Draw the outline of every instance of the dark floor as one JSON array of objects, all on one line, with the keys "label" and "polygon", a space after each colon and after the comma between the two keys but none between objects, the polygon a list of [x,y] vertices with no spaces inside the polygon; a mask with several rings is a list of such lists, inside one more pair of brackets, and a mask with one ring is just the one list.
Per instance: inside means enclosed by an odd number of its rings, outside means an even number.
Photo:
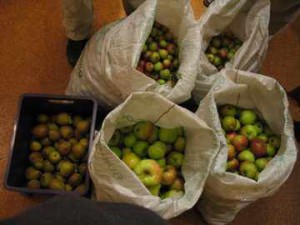
[{"label": "dark floor", "polygon": [[[49,1],[27,0],[14,0],[8,1],[0,0],[0,69],[0,103],[1,107],[0,114],[0,182],[3,182],[10,142],[19,95],[26,92],[63,94],[66,87],[71,70],[67,63],[65,55],[65,47],[66,39],[61,22],[60,0]],[[300,224],[299,210],[300,206],[300,164],[297,163],[292,174],[288,180],[274,196],[260,200],[243,210],[231,225],[277,225],[282,224],[295,225]],[[269,51],[263,67],[263,73],[275,77],[283,85],[286,90],[290,90],[300,84],[300,43],[294,30],[289,26],[270,41]],[[17,193],[6,191],[1,184],[0,189],[0,218],[11,216],[43,200],[39,198],[28,198]],[[105,24],[124,16],[124,14],[120,0],[116,1],[101,0],[95,2],[96,19],[94,30]],[[188,225],[204,224],[199,214],[195,210],[191,210],[172,220],[172,224]],[[300,120],[300,109],[295,102],[291,102],[291,112],[294,119]],[[192,1],[197,17],[202,11],[201,1]]]}]

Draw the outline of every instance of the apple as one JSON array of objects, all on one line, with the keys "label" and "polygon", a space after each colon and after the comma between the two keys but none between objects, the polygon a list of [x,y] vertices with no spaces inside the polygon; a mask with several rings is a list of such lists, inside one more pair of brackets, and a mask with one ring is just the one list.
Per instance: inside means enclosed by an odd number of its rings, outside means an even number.
[{"label": "apple", "polygon": [[177,128],[160,128],[158,133],[159,137],[159,140],[163,142],[171,144],[175,143],[176,140],[178,136],[178,133]]},{"label": "apple", "polygon": [[221,41],[220,37],[213,37],[211,41],[212,47],[213,45],[216,49],[217,48],[221,47]]},{"label": "apple", "polygon": [[120,148],[113,146],[114,147],[110,147],[110,149],[112,152],[116,154],[116,157],[117,155],[119,159],[120,158],[122,157],[122,152]]},{"label": "apple", "polygon": [[169,80],[171,77],[171,73],[169,69],[164,69],[160,71],[160,78],[165,80]]},{"label": "apple", "polygon": [[149,58],[151,59],[149,60],[153,63],[157,63],[160,59],[160,57],[159,53],[155,52],[152,52]]},{"label": "apple", "polygon": [[168,53],[168,51],[164,49],[160,49],[159,51],[159,55],[161,59],[167,59]]},{"label": "apple", "polygon": [[162,70],[163,68],[163,64],[160,62],[156,62],[154,65],[154,71],[158,72]]},{"label": "apple", "polygon": [[186,144],[186,139],[183,137],[181,136],[177,138],[174,144],[174,149],[175,151],[184,152]]},{"label": "apple", "polygon": [[253,126],[255,127],[258,135],[262,133],[264,128],[262,123],[258,121],[256,122],[255,122]]},{"label": "apple", "polygon": [[241,175],[249,178],[254,180],[257,179],[258,170],[257,169],[254,163],[248,162],[249,161],[245,161],[241,163],[239,170]]},{"label": "apple", "polygon": [[223,48],[219,50],[218,53],[219,57],[223,59],[226,59],[228,55],[228,49],[227,48]]},{"label": "apple", "polygon": [[233,159],[234,158],[236,154],[235,147],[233,145],[229,144],[227,145],[228,147],[228,159],[229,161]]},{"label": "apple", "polygon": [[215,56],[214,55],[210,53],[207,53],[205,54],[209,62],[212,63],[214,62],[214,58]]},{"label": "apple", "polygon": [[269,161],[267,158],[260,158],[256,160],[255,163],[256,166],[259,172],[260,172],[265,169],[266,166]]},{"label": "apple", "polygon": [[279,149],[280,148],[280,144],[281,142],[279,137],[277,136],[270,136],[268,140],[268,143],[274,146],[275,149]]},{"label": "apple", "polygon": [[161,167],[163,170],[166,166],[166,159],[164,158],[162,159],[155,160],[157,161],[157,162]]},{"label": "apple", "polygon": [[154,68],[154,67],[153,63],[149,62],[148,61],[145,65],[145,70],[149,72],[152,72]]},{"label": "apple", "polygon": [[149,49],[152,51],[157,51],[158,49],[158,44],[155,42],[151,42],[149,46]]},{"label": "apple", "polygon": [[135,133],[130,133],[124,137],[124,145],[129,148],[133,147],[134,145],[137,141],[137,139],[135,135],[133,134]]},{"label": "apple", "polygon": [[243,151],[239,153],[238,158],[240,161],[246,161],[254,163],[255,161],[255,157],[253,153],[251,151],[247,150],[243,150]]},{"label": "apple", "polygon": [[274,156],[276,152],[275,148],[272,144],[268,143],[266,145],[266,150],[267,154],[269,157],[273,157]]},{"label": "apple", "polygon": [[184,182],[182,178],[177,177],[174,181],[170,186],[170,190],[172,190],[183,191],[184,189]]},{"label": "apple", "polygon": [[248,125],[249,124],[251,125],[255,123],[257,118],[257,117],[254,111],[249,109],[245,109],[247,110],[242,110],[242,112],[240,114],[239,118],[240,122],[244,125]]},{"label": "apple", "polygon": [[256,137],[259,139],[263,140],[265,142],[269,141],[268,140],[268,136],[263,133],[261,133]]},{"label": "apple", "polygon": [[229,61],[233,58],[234,58],[235,52],[235,51],[230,50],[228,53],[227,57]]},{"label": "apple", "polygon": [[153,52],[149,50],[145,52],[142,57],[145,61],[148,61],[149,60],[152,53]]},{"label": "apple", "polygon": [[147,139],[147,140],[150,144],[153,143],[158,140],[158,129],[154,124],[153,127],[151,134]]},{"label": "apple", "polygon": [[171,61],[168,59],[164,59],[163,62],[163,68],[168,69],[171,67]]},{"label": "apple", "polygon": [[165,143],[160,141],[157,141],[155,142],[151,145],[149,146],[148,150],[148,154],[151,159],[160,159],[164,158],[165,155],[167,151],[167,148]]},{"label": "apple", "polygon": [[174,44],[170,43],[166,46],[166,50],[167,50],[169,54],[174,54],[176,50],[176,46]]},{"label": "apple", "polygon": [[[133,129],[134,134],[138,139],[146,141],[144,140],[146,140],[152,136],[154,128],[154,124],[148,121],[141,121],[136,124]],[[131,146],[126,146],[129,147]]]},{"label": "apple", "polygon": [[252,140],[251,139],[250,148],[251,152],[256,156],[254,157],[261,157],[267,154],[267,148],[266,144],[263,140],[256,138]]},{"label": "apple", "polygon": [[166,185],[171,185],[175,180],[177,176],[177,171],[175,167],[176,166],[171,165],[167,165],[163,170],[163,172],[161,184]]},{"label": "apple", "polygon": [[217,55],[218,51],[218,49],[214,47],[209,47],[209,48],[208,52],[214,55]]},{"label": "apple", "polygon": [[235,106],[227,104],[228,105],[224,105],[220,107],[219,111],[222,117],[230,116],[235,117],[237,114],[237,108]]},{"label": "apple", "polygon": [[152,186],[147,187],[147,188],[150,192],[151,194],[155,196],[159,196],[160,194],[161,184],[157,184]]},{"label": "apple", "polygon": [[165,40],[160,40],[159,45],[161,48],[166,48],[168,44],[169,43]]},{"label": "apple", "polygon": [[214,57],[214,62],[212,63],[216,66],[219,66],[223,64],[223,62],[221,58],[217,56]]},{"label": "apple", "polygon": [[225,135],[227,140],[231,143],[232,143],[232,142],[235,136],[236,138],[237,134],[236,132],[230,132]]},{"label": "apple", "polygon": [[146,156],[148,147],[149,146],[148,142],[144,141],[137,141],[133,146],[133,152],[139,156],[139,157],[144,158]]},{"label": "apple", "polygon": [[226,167],[226,171],[228,171],[233,172],[237,170],[239,166],[239,161],[235,158],[227,162]]},{"label": "apple", "polygon": [[248,145],[248,140],[246,136],[244,135],[238,135],[236,136],[235,136],[232,142],[232,143],[236,150],[240,152],[245,149]]},{"label": "apple", "polygon": [[222,122],[222,128],[226,131],[234,131],[236,127],[237,122],[236,122],[237,120],[232,116],[226,116],[222,119],[221,124]]},{"label": "apple", "polygon": [[235,131],[238,131],[240,129],[241,125],[239,121],[240,120],[236,120],[236,124]]},{"label": "apple", "polygon": [[141,160],[134,168],[134,172],[145,186],[152,186],[160,184],[163,174],[162,170],[158,163],[154,160],[150,159],[143,159],[145,160]]},{"label": "apple", "polygon": [[181,198],[184,194],[184,192],[182,191],[170,190],[161,195],[162,200],[163,199],[170,198],[176,198],[174,199]]},{"label": "apple", "polygon": [[170,165],[174,165],[177,169],[181,167],[183,163],[184,157],[184,155],[182,153],[178,152],[171,152],[168,156],[167,160],[167,164]]},{"label": "apple", "polygon": [[246,125],[242,127],[240,132],[241,134],[246,136],[249,140],[251,140],[257,136],[257,128],[256,130],[255,126],[251,125],[247,124],[249,125]]},{"label": "apple", "polygon": [[127,152],[129,153],[124,153],[122,159],[125,164],[131,169],[133,169],[138,165],[141,160],[139,156],[138,157],[135,153],[131,152]]}]

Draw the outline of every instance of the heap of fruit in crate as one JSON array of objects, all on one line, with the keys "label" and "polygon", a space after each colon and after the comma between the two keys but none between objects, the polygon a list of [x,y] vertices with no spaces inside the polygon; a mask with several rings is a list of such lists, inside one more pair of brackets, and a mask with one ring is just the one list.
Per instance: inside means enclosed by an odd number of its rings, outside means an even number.
[{"label": "heap of fruit in crate", "polygon": [[151,78],[155,80],[160,84],[168,84],[173,87],[176,83],[177,79],[176,75],[179,67],[178,48],[176,39],[173,34],[168,28],[161,24],[157,22],[155,22],[150,34],[144,46],[137,66],[137,70],[138,70]]},{"label": "heap of fruit in crate", "polygon": [[37,189],[41,188],[46,189],[71,191],[74,190],[80,193],[86,193],[85,178],[87,167],[86,163],[90,126],[90,119],[77,115],[72,116],[71,114],[63,112],[54,115],[40,114],[37,116],[36,123],[32,130],[32,140],[29,147],[30,149],[29,161],[30,165],[25,172],[26,179],[28,180],[27,187],[33,189]]},{"label": "heap of fruit in crate", "polygon": [[228,158],[226,171],[236,173],[254,180],[258,180],[259,173],[262,172],[268,163],[275,155],[280,147],[281,140],[279,136],[273,133],[267,123],[263,120],[251,109],[244,109],[236,107],[232,105],[224,105],[219,107],[219,112],[222,128],[228,144]]},{"label": "heap of fruit in crate", "polygon": [[162,199],[170,197],[181,197],[184,192],[184,180],[181,173],[181,169],[184,158],[186,139],[184,134],[184,130],[182,127],[172,128],[165,128],[159,127],[148,121],[142,121],[133,125],[116,129],[108,144],[111,150],[134,172],[139,179],[153,195],[162,197]]},{"label": "heap of fruit in crate", "polygon": [[231,60],[234,56],[237,50],[241,47],[242,43],[240,39],[236,37],[235,36],[231,31],[228,31],[223,34],[213,37],[209,43],[205,53],[210,63],[212,63],[219,70],[223,69],[226,63],[227,62]]}]

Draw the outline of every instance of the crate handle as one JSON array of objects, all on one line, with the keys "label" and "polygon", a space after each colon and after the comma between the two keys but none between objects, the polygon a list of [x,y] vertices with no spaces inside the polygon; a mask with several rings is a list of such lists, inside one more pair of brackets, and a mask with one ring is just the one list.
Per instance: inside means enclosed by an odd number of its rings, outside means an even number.
[{"label": "crate handle", "polygon": [[56,100],[52,99],[47,101],[50,103],[55,104],[74,104],[74,100]]}]

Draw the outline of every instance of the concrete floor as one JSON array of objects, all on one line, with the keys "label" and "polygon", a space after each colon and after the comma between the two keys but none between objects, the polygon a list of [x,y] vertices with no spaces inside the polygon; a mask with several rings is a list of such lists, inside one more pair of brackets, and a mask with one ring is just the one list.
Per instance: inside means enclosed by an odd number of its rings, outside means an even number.
[{"label": "concrete floor", "polygon": [[[66,37],[62,26],[61,1],[57,0],[49,1],[27,0],[20,0],[4,1],[0,0],[0,69],[0,103],[1,107],[0,114],[0,182],[3,182],[10,142],[19,95],[23,93],[44,93],[63,94],[67,84],[72,68],[68,66],[65,54]],[[260,200],[243,210],[231,225],[266,224],[270,225],[281,224],[300,224],[299,212],[300,204],[300,164],[297,163],[292,174],[288,180],[274,196]],[[289,25],[285,30],[277,34],[270,42],[269,50],[261,73],[273,76],[282,84],[286,90],[290,90],[300,84],[300,43],[294,30]],[[7,191],[1,184],[0,189],[0,218],[11,216],[45,199],[40,197],[29,198],[13,192]],[[94,32],[103,25],[124,16],[124,12],[120,0],[114,1],[103,0],[95,2],[95,17]],[[198,213],[193,209],[172,220],[170,224],[191,225],[205,224]],[[300,110],[296,103],[291,101],[291,110],[293,118],[300,120]],[[198,18],[203,10],[201,1],[193,0],[192,3]]]}]

